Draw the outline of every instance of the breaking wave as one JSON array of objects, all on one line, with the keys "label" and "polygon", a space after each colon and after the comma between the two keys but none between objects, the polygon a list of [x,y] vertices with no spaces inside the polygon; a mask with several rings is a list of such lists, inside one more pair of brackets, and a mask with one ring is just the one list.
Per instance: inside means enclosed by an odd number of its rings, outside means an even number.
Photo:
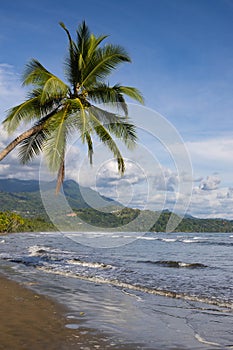
[{"label": "breaking wave", "polygon": [[193,295],[190,295],[183,293],[166,290],[153,288],[149,288],[144,286],[132,284],[120,281],[116,279],[110,279],[97,276],[84,276],[77,273],[73,273],[69,271],[53,269],[45,266],[38,266],[37,268],[43,272],[75,278],[88,281],[93,282],[97,284],[107,284],[122,288],[123,292],[125,292],[125,289],[150,294],[167,297],[177,299],[181,299],[189,301],[205,303],[206,304],[213,305],[224,308],[233,309],[233,303],[227,302],[222,301],[215,298],[211,298],[201,297]]}]

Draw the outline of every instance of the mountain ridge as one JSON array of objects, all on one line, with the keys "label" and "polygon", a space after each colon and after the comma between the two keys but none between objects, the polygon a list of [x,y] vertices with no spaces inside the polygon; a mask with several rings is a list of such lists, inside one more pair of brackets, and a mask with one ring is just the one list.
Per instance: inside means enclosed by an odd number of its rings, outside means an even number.
[{"label": "mountain ridge", "polygon": [[[16,211],[23,214],[41,215],[45,211],[41,197],[40,191],[48,191],[55,194],[56,181],[50,182],[35,180],[21,180],[14,178],[10,179],[6,178],[0,180],[0,211]],[[119,203],[110,198],[101,195],[96,191],[95,191],[90,188],[81,186],[73,180],[69,179],[63,182],[62,190],[69,204],[72,209],[81,209],[94,207],[95,208],[102,208],[111,206],[116,207],[121,206]]]},{"label": "mountain ridge", "polygon": [[[63,185],[63,191],[70,206],[64,207],[64,202],[61,194],[56,197],[52,215],[58,219],[65,231],[71,228],[74,230],[85,230],[85,224],[97,229],[103,227],[111,229],[124,230],[127,224],[130,232],[145,232],[149,230],[157,232],[166,232],[167,226],[171,216],[179,223],[173,232],[195,232],[199,233],[206,232],[233,232],[233,220],[228,220],[219,218],[213,219],[204,219],[196,218],[190,215],[186,215],[182,218],[168,210],[158,212],[147,210],[141,211],[138,209],[126,208],[109,198],[102,196],[97,192],[89,188],[82,187],[72,180],[66,180]],[[30,219],[30,223],[25,226],[18,227],[18,230],[22,229],[27,231],[40,230],[53,230],[55,229],[51,222],[51,216],[47,214],[38,188],[39,184],[38,180],[0,179],[0,214],[3,215],[6,211],[21,215],[25,219]],[[48,195],[55,197],[56,182],[49,183],[43,182],[43,190],[48,191]],[[82,220],[83,224],[77,227],[76,220],[73,221],[73,216]],[[151,221],[152,222],[150,229],[148,225]],[[19,191],[24,189],[24,193]]]}]

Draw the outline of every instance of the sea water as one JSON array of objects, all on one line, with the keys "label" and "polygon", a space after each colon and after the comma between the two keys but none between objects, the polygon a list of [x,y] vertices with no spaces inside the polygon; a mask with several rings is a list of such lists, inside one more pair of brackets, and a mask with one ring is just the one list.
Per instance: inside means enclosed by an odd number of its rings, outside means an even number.
[{"label": "sea water", "polygon": [[74,232],[73,234],[56,232],[50,233],[40,233],[21,233],[4,236],[0,243],[0,272],[6,273],[13,279],[25,283],[37,292],[51,296],[67,307],[67,327],[77,328],[81,326],[105,334],[110,340],[111,347],[115,349],[121,344],[134,344],[131,349],[233,349],[233,235],[229,233],[194,234],[172,233],[168,234],[160,233],[114,233],[88,233]]}]

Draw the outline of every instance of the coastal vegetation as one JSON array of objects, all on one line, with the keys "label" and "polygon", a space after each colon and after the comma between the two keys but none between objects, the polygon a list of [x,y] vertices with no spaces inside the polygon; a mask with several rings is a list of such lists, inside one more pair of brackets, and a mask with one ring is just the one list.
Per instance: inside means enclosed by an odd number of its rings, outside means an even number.
[{"label": "coastal vegetation", "polygon": [[[141,219],[141,230],[143,231],[144,224],[147,222],[148,217],[150,221],[152,216],[154,216],[154,225],[150,229],[151,232],[166,232],[166,228],[170,217],[172,213],[168,211],[164,211],[160,213],[156,212],[149,211],[145,211],[141,212],[139,209],[125,208],[115,212],[107,214],[97,210],[89,208],[77,211],[77,213],[83,221],[89,223],[98,227],[107,227],[112,228],[116,227],[116,230],[129,223],[133,222],[134,219],[140,215]],[[184,217],[178,225],[174,231],[175,232],[233,232],[233,220],[217,219],[203,219],[192,217]],[[135,224],[135,227],[131,226],[132,230],[140,231],[140,222]]]},{"label": "coastal vegetation", "polygon": [[55,228],[52,223],[46,221],[42,218],[38,217],[30,218],[26,218],[16,213],[7,211],[8,212],[0,212],[0,232],[1,234],[5,233],[24,232],[49,231],[53,231],[56,229]]},{"label": "coastal vegetation", "polygon": [[[126,208],[110,213],[106,213],[89,208],[74,211],[72,216],[63,215],[60,222],[68,230],[70,224],[72,223],[72,229],[75,221],[72,220],[77,217],[83,221],[84,227],[77,225],[77,231],[85,230],[85,224],[93,225],[91,226],[97,231],[102,227],[121,231],[121,227],[130,223],[141,213],[139,209]],[[28,217],[12,212],[0,212],[0,233],[17,232],[57,231],[57,229],[49,219],[44,217]],[[203,219],[191,217],[184,217],[177,227],[174,232],[197,232],[201,233],[208,232],[233,232],[233,220],[217,219]],[[154,213],[149,211],[142,214],[143,220],[146,221],[147,215],[153,214],[155,217],[155,222],[149,231],[154,232],[166,232],[166,227],[171,214],[171,212]],[[140,227],[138,223],[134,228],[135,231],[140,231]],[[141,228],[143,232],[143,221]]]}]

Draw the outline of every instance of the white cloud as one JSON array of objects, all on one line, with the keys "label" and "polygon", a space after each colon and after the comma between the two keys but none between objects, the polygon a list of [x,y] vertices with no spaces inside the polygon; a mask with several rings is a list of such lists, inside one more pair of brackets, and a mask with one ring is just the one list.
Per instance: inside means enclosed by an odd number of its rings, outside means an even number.
[{"label": "white cloud", "polygon": [[10,140],[8,133],[4,130],[3,126],[0,123],[0,149],[4,148]]},{"label": "white cloud", "polygon": [[209,176],[206,176],[208,177],[204,180],[202,180],[199,186],[200,189],[205,191],[216,190],[219,186],[221,182],[221,180],[219,176],[217,175],[213,175]]},{"label": "white cloud", "polygon": [[228,194],[232,190],[226,187],[218,189],[209,191],[204,191],[197,187],[194,189],[191,204],[189,210],[189,212],[191,215],[203,218],[216,218],[216,217],[220,218],[233,219],[233,198]]},{"label": "white cloud", "polygon": [[[221,186],[232,186],[233,162],[233,137],[227,135],[224,137],[219,137],[208,139],[198,141],[186,142],[186,146],[190,154],[195,175],[198,178],[208,176],[211,172],[212,174],[216,173],[220,174],[221,178]],[[206,178],[203,182],[203,186],[207,180]],[[212,178],[208,179],[208,184],[211,179]],[[215,177],[215,181],[217,180]]]},{"label": "white cloud", "polygon": [[177,187],[179,182],[178,175],[169,169],[167,168],[163,168],[162,171],[162,173],[150,175],[153,177],[153,185],[154,185],[156,190],[159,191],[167,191],[174,192]]},{"label": "white cloud", "polygon": [[9,170],[10,166],[9,164],[1,164],[0,169],[0,176],[4,175],[2,176],[5,177]]},{"label": "white cloud", "polygon": [[227,198],[233,198],[233,188],[231,187],[229,188],[228,189],[226,197],[227,195]]},{"label": "white cloud", "polygon": [[222,137],[220,138],[207,139],[199,141],[186,142],[186,146],[190,153],[192,160],[195,158],[204,161],[214,162],[213,165],[222,164],[228,164],[232,161],[233,157],[233,138]]}]

